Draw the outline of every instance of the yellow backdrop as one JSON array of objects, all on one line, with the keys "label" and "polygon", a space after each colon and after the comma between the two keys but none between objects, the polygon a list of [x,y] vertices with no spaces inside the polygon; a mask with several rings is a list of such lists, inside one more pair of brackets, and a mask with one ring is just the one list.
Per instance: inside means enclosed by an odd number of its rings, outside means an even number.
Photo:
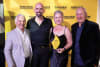
[{"label": "yellow backdrop", "polygon": [[[63,11],[64,15],[64,23],[62,24],[66,25],[70,30],[71,25],[76,22],[75,14],[76,8],[81,7],[85,7],[87,11],[88,15],[88,19],[93,20],[91,21],[96,21],[97,15],[97,0],[3,0],[4,2],[4,9],[5,25],[5,33],[9,32],[10,31],[14,28],[15,28],[14,21],[14,19],[17,14],[21,14],[25,15],[25,16],[27,20],[33,16],[35,15],[33,11],[34,7],[37,2],[39,2],[43,3],[44,7],[45,7],[45,11],[44,16],[51,18],[53,21],[53,15],[54,11],[59,10]],[[69,60],[68,67],[70,67],[70,58]]]}]

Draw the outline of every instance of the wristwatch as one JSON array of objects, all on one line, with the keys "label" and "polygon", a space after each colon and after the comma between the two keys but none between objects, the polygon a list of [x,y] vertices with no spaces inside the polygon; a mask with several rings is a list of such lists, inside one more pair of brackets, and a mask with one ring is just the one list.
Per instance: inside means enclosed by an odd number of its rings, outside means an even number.
[{"label": "wristwatch", "polygon": [[66,50],[65,46],[64,49],[65,50]]}]

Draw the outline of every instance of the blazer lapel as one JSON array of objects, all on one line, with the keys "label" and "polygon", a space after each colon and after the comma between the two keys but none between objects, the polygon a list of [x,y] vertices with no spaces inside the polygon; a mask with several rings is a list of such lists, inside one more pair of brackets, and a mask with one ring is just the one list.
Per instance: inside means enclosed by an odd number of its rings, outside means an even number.
[{"label": "blazer lapel", "polygon": [[84,38],[87,31],[87,29],[88,25],[87,27],[88,23],[89,22],[85,21],[83,29],[81,33],[81,35],[80,39],[83,39],[83,36]]},{"label": "blazer lapel", "polygon": [[76,40],[76,36],[78,25],[78,23],[77,23],[74,28],[75,28],[74,31],[74,40]]}]

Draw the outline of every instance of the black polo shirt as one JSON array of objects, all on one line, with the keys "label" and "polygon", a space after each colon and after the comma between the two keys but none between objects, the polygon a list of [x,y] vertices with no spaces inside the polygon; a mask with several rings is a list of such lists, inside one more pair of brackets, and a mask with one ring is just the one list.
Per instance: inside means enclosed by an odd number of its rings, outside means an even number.
[{"label": "black polo shirt", "polygon": [[29,29],[30,33],[31,41],[32,45],[32,47],[35,46],[47,45],[45,46],[49,45],[49,41],[50,37],[49,39],[50,34],[50,30],[52,26],[52,21],[49,19],[44,17],[44,19],[41,25],[40,26],[36,23],[35,18],[36,17],[32,18],[28,21],[27,25],[27,29]]}]

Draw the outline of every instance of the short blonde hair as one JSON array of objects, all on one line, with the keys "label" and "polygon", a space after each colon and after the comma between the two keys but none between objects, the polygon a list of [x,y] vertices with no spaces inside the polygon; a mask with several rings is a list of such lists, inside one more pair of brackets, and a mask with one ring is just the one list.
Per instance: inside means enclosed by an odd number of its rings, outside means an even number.
[{"label": "short blonde hair", "polygon": [[54,12],[54,17],[56,13],[60,13],[63,17],[63,12],[59,10],[58,10]]}]

